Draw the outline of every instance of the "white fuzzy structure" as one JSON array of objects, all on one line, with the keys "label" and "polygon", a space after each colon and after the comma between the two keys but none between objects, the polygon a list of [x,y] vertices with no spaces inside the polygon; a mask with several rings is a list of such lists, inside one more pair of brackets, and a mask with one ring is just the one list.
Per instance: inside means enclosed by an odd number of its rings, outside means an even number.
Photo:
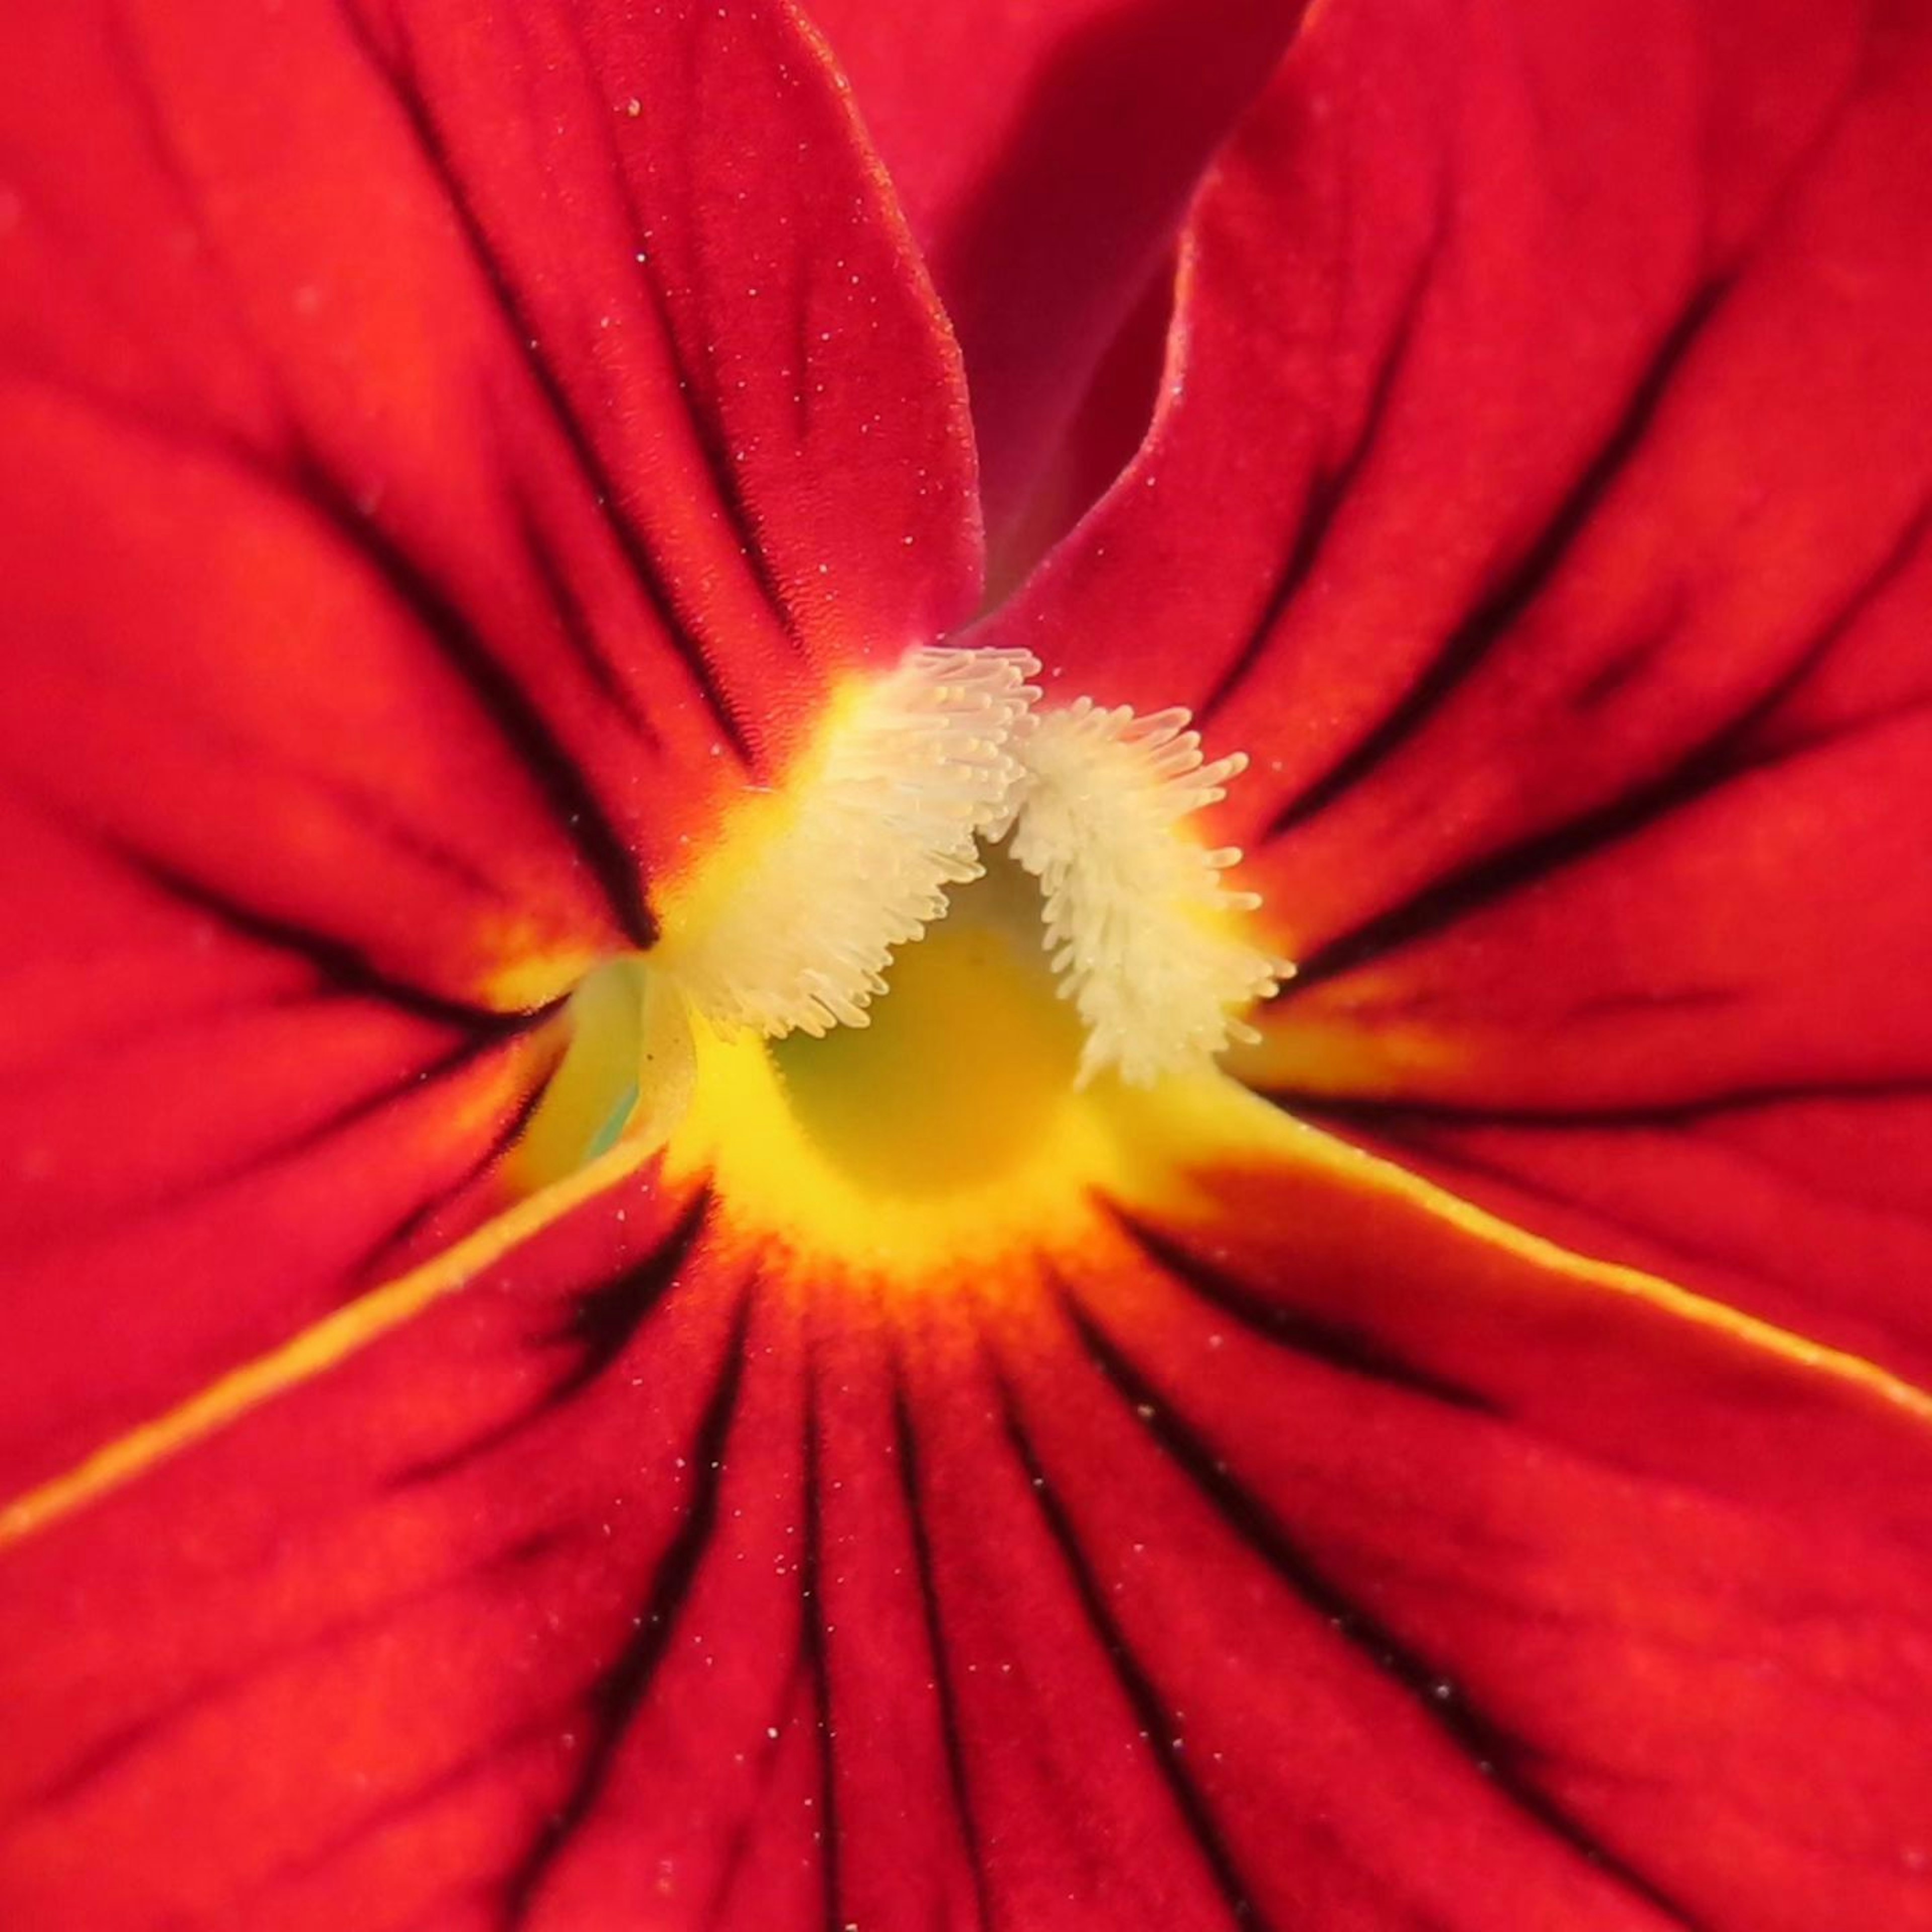
[{"label": "white fuzzy structure", "polygon": [[1273,994],[1291,968],[1244,942],[1238,919],[1261,903],[1255,894],[1228,890],[1221,874],[1241,857],[1237,848],[1207,849],[1187,836],[1181,821],[1226,796],[1226,783],[1246,766],[1239,754],[1205,764],[1187,711],[1175,708],[1141,718],[1125,706],[1103,710],[1085,698],[1036,718],[1018,747],[1028,775],[1010,803],[1012,854],[1040,881],[1047,946],[1063,995],[1075,1001],[1088,1033],[1078,1076],[1083,1083],[1110,1067],[1130,1083],[1145,1084],[1222,1052],[1231,1042],[1258,1037],[1238,1016],[1252,1002]]},{"label": "white fuzzy structure", "polygon": [[979,850],[1000,840],[1041,886],[1044,944],[1062,996],[1074,1001],[1087,1032],[1078,1075],[1082,1084],[1106,1070],[1144,1084],[1256,1037],[1240,1014],[1275,991],[1292,968],[1246,944],[1240,928],[1259,900],[1224,883],[1240,852],[1206,848],[1184,821],[1220,799],[1247,761],[1238,754],[1206,763],[1185,710],[1142,717],[1084,698],[1046,713],[1036,712],[1038,662],[1023,650],[914,650],[893,670],[850,694],[736,865],[667,939],[660,962],[714,1026],[776,1037],[868,1024],[869,1001],[886,988],[890,953],[945,916],[950,890],[983,875]]},{"label": "white fuzzy structure", "polygon": [[717,1026],[780,1037],[796,1030],[820,1036],[836,1025],[865,1026],[869,1000],[885,989],[889,954],[945,914],[948,889],[982,876],[976,846],[988,827],[1004,822],[1024,772],[1016,752],[1039,691],[1027,682],[1040,668],[1025,651],[921,647],[857,694],[837,719],[797,790],[791,816],[757,850],[722,903],[677,952],[674,969],[693,1003]]}]

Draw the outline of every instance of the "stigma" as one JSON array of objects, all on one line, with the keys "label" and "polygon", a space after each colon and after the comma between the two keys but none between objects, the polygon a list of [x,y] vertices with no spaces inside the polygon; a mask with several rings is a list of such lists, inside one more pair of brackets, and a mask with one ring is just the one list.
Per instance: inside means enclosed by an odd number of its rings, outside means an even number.
[{"label": "stigma", "polygon": [[1143,1087],[1196,1067],[1251,1034],[1242,1014],[1276,991],[1290,968],[1247,936],[1259,898],[1226,882],[1240,853],[1203,842],[1195,824],[1246,766],[1238,753],[1208,762],[1186,710],[1172,709],[1144,717],[1086,698],[1042,706],[1037,660],[1022,650],[920,646],[886,674],[857,681],[836,694],[816,736],[773,791],[749,795],[662,902],[662,939],[650,962],[680,990],[697,1018],[725,1037],[748,1032],[773,1040],[867,1025],[899,956],[949,916],[953,893],[985,876],[988,854],[1000,854],[1036,882],[1030,934],[1081,1024],[1076,1085],[1108,1075]]}]

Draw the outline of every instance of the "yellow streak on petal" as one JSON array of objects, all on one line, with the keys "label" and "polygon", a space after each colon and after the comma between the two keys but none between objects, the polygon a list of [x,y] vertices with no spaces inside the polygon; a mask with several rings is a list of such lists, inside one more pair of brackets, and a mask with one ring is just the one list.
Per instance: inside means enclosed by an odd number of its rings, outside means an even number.
[{"label": "yellow streak on petal", "polygon": [[361,1296],[277,1347],[226,1373],[175,1407],[102,1445],[71,1468],[0,1508],[0,1549],[21,1540],[136,1478],[158,1464],[231,1424],[256,1407],[333,1369],[457,1290],[554,1221],[641,1166],[652,1150],[646,1144],[627,1142],[541,1193],[530,1196],[421,1266]]},{"label": "yellow streak on petal", "polygon": [[[1284,1090],[1308,1095],[1366,1096],[1386,1090],[1393,1076],[1455,1070],[1467,1061],[1468,1048],[1460,1038],[1401,1016],[1398,1010],[1384,1012],[1372,1004],[1380,988],[1365,976],[1360,989],[1361,1006],[1346,1013],[1327,1013],[1302,1001],[1293,1010],[1263,1006],[1246,1016],[1261,1039],[1231,1048],[1222,1064],[1235,1077],[1259,1090]],[[1400,994],[1391,993],[1388,1004],[1396,1010]]]},{"label": "yellow streak on petal", "polygon": [[[1685,1323],[1807,1372],[1826,1376],[1921,1424],[1932,1424],[1932,1393],[1859,1355],[1815,1341],[1642,1269],[1591,1258],[1521,1227],[1400,1166],[1295,1118],[1221,1074],[1172,1082],[1152,1095],[1125,1093],[1120,1104],[1139,1118],[1131,1131],[1144,1148],[1164,1142],[1180,1164],[1207,1168],[1218,1158],[1252,1160],[1257,1154],[1323,1170],[1362,1192],[1398,1200],[1540,1270],[1642,1304]],[[1138,1203],[1156,1211],[1203,1216],[1226,1208],[1185,1181],[1139,1198]]]}]

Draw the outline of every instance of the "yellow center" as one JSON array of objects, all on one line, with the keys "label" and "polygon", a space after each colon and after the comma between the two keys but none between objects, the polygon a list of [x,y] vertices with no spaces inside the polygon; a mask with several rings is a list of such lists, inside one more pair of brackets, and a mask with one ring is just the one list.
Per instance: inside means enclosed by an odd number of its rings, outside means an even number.
[{"label": "yellow center", "polygon": [[1036,714],[1024,654],[926,650],[841,697],[788,785],[752,799],[663,897],[664,940],[656,952],[598,968],[572,998],[558,1066],[519,1152],[524,1186],[547,1186],[622,1136],[662,1148],[666,1181],[711,1185],[724,1210],[719,1222],[764,1258],[794,1256],[812,1279],[833,1272],[883,1285],[969,1280],[983,1292],[1006,1256],[1048,1255],[1091,1234],[1096,1196],[1144,1196],[1151,1183],[1147,1111],[1212,1078],[1214,1056],[1246,1032],[1238,1015],[1286,970],[1242,934],[1256,901],[1222,884],[1239,854],[1198,841],[1184,821],[1220,799],[1240,759],[1206,764],[1185,714],[1101,710],[1085,700]]},{"label": "yellow center", "polygon": [[1010,860],[995,857],[986,878],[955,892],[946,920],[898,954],[867,1028],[842,1028],[817,1040],[800,1034],[773,1044],[771,1054],[800,1132],[857,1187],[892,1200],[923,1200],[1000,1182],[1052,1128],[1056,1114],[1069,1106],[1084,1036],[1076,1013],[1058,992],[1040,943],[1040,898],[1036,884]]},{"label": "yellow center", "polygon": [[734,1234],[766,1258],[791,1259],[816,1278],[832,1272],[880,1288],[925,1288],[946,1282],[987,1292],[1005,1258],[1076,1248],[1091,1228],[1095,1187],[1115,1192],[1131,1153],[1117,1130],[1115,1080],[1076,1085],[1083,1032],[1040,947],[1036,887],[1016,866],[996,861],[988,879],[957,892],[947,917],[897,955],[868,1026],[775,1041],[722,1036],[700,1021],[696,1028],[698,1076],[692,1106],[665,1149],[668,1180],[710,1180]]}]

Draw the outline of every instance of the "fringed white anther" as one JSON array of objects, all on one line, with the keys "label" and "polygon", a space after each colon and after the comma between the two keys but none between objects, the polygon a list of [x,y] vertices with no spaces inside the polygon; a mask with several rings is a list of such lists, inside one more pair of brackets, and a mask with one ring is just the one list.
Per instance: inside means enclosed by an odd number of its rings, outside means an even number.
[{"label": "fringed white anther", "polygon": [[675,968],[691,999],[716,1025],[780,1037],[798,1030],[819,1036],[836,1025],[865,1026],[869,1000],[884,989],[890,949],[916,938],[946,910],[947,888],[982,876],[975,845],[988,826],[1010,818],[1010,797],[1024,774],[1014,748],[1040,692],[1027,682],[1040,667],[1025,651],[920,647],[850,699],[800,776],[790,819],[763,842],[700,934],[679,952]]},{"label": "fringed white anther", "polygon": [[1247,763],[1239,754],[1205,764],[1187,711],[1175,708],[1140,718],[1126,706],[1102,710],[1084,697],[1064,709],[1036,718],[1020,748],[1029,776],[1017,796],[1010,851],[1042,886],[1047,950],[1087,1029],[1078,1078],[1083,1084],[1108,1066],[1130,1083],[1143,1084],[1257,1036],[1237,1017],[1242,1009],[1275,992],[1291,968],[1243,942],[1234,918],[1258,906],[1257,895],[1228,890],[1221,875],[1241,856],[1234,848],[1204,849],[1181,829],[1182,820],[1225,796],[1226,784]]}]

